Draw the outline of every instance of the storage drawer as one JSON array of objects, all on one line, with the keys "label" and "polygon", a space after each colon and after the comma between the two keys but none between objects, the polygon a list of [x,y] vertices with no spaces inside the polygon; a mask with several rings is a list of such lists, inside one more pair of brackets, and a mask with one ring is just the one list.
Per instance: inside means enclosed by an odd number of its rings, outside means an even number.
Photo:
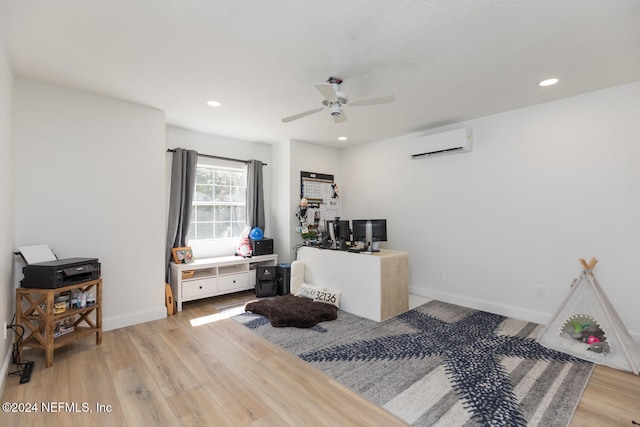
[{"label": "storage drawer", "polygon": [[250,287],[249,282],[249,273],[241,273],[239,274],[235,274],[223,276],[219,276],[218,281],[218,288],[221,292],[226,291],[237,289],[244,289]]},{"label": "storage drawer", "polygon": [[187,281],[182,281],[182,299],[186,301],[200,298],[217,293],[218,287],[218,277],[210,277],[206,278]]}]

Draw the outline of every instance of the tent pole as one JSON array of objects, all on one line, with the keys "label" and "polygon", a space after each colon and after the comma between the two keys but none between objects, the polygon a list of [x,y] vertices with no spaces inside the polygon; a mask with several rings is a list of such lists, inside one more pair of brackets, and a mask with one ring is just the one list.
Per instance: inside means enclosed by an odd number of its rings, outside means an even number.
[{"label": "tent pole", "polygon": [[[573,294],[577,288],[579,283],[583,280],[582,276],[581,278],[574,278],[570,286],[570,290],[565,297],[565,298],[554,313],[550,318],[550,321],[556,318],[567,302]],[[544,332],[545,333],[547,326],[545,326],[538,335],[540,338]],[[547,324],[550,322],[548,320]]]},{"label": "tent pole", "polygon": [[639,371],[634,362],[634,361],[624,343],[617,329],[618,324],[613,322],[609,308],[612,305],[608,299],[601,290],[601,288],[597,280],[593,274],[589,274],[588,279],[593,287],[597,298],[599,302],[607,317],[607,319],[612,326],[613,331],[615,335],[621,346],[627,360],[631,367],[634,374],[639,375]]}]

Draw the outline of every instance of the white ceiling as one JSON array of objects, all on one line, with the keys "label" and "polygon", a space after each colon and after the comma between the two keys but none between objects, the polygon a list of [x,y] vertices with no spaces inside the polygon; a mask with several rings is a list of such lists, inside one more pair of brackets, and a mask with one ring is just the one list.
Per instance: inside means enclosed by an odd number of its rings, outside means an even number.
[{"label": "white ceiling", "polygon": [[[359,144],[379,140],[603,88],[640,80],[640,0],[358,0],[354,1],[246,0],[0,0],[0,23],[16,76],[142,104],[164,110],[168,124],[239,139],[272,143],[292,139],[335,145]],[[333,125],[327,110],[286,124],[279,119],[320,106],[322,98],[313,85],[332,76],[343,78],[342,88],[352,100],[394,94],[397,100],[391,104],[347,108],[348,122]],[[540,89],[536,82],[551,75],[562,79],[558,85]],[[212,98],[224,104],[216,109],[205,105]],[[349,136],[349,143],[336,142],[339,135]]]}]

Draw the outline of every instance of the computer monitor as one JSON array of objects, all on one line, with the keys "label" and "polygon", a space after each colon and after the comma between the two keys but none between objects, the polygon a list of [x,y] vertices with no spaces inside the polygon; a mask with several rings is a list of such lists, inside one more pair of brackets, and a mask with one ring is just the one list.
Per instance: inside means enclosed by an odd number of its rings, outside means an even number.
[{"label": "computer monitor", "polygon": [[365,243],[370,251],[379,251],[378,242],[386,242],[387,240],[386,219],[363,219],[361,220],[352,220],[353,240],[363,242]]},{"label": "computer monitor", "polygon": [[334,220],[327,220],[325,223],[325,229],[328,234],[330,242],[333,242],[334,246],[340,241],[345,242],[350,240],[351,234],[348,220],[340,220],[337,218]]}]

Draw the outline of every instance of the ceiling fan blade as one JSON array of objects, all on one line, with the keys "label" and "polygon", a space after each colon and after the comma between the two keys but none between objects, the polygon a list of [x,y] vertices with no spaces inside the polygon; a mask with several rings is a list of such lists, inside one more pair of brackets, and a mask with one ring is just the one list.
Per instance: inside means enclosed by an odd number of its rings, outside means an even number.
[{"label": "ceiling fan blade", "polygon": [[363,106],[381,104],[390,103],[395,100],[395,95],[389,95],[387,96],[379,97],[359,100],[351,101],[348,105],[359,106]]},{"label": "ceiling fan blade", "polygon": [[342,123],[346,121],[347,120],[346,113],[345,115],[344,111],[341,111],[340,115],[336,116],[332,116],[334,124],[335,123]]},{"label": "ceiling fan blade", "polygon": [[293,121],[307,116],[318,112],[323,110],[323,107],[318,107],[301,113],[300,113],[290,116],[281,119],[282,122],[285,123]]},{"label": "ceiling fan blade", "polygon": [[326,100],[330,102],[334,102],[338,101],[338,99],[335,92],[333,84],[326,82],[328,83],[316,83],[315,86],[321,94]]}]

